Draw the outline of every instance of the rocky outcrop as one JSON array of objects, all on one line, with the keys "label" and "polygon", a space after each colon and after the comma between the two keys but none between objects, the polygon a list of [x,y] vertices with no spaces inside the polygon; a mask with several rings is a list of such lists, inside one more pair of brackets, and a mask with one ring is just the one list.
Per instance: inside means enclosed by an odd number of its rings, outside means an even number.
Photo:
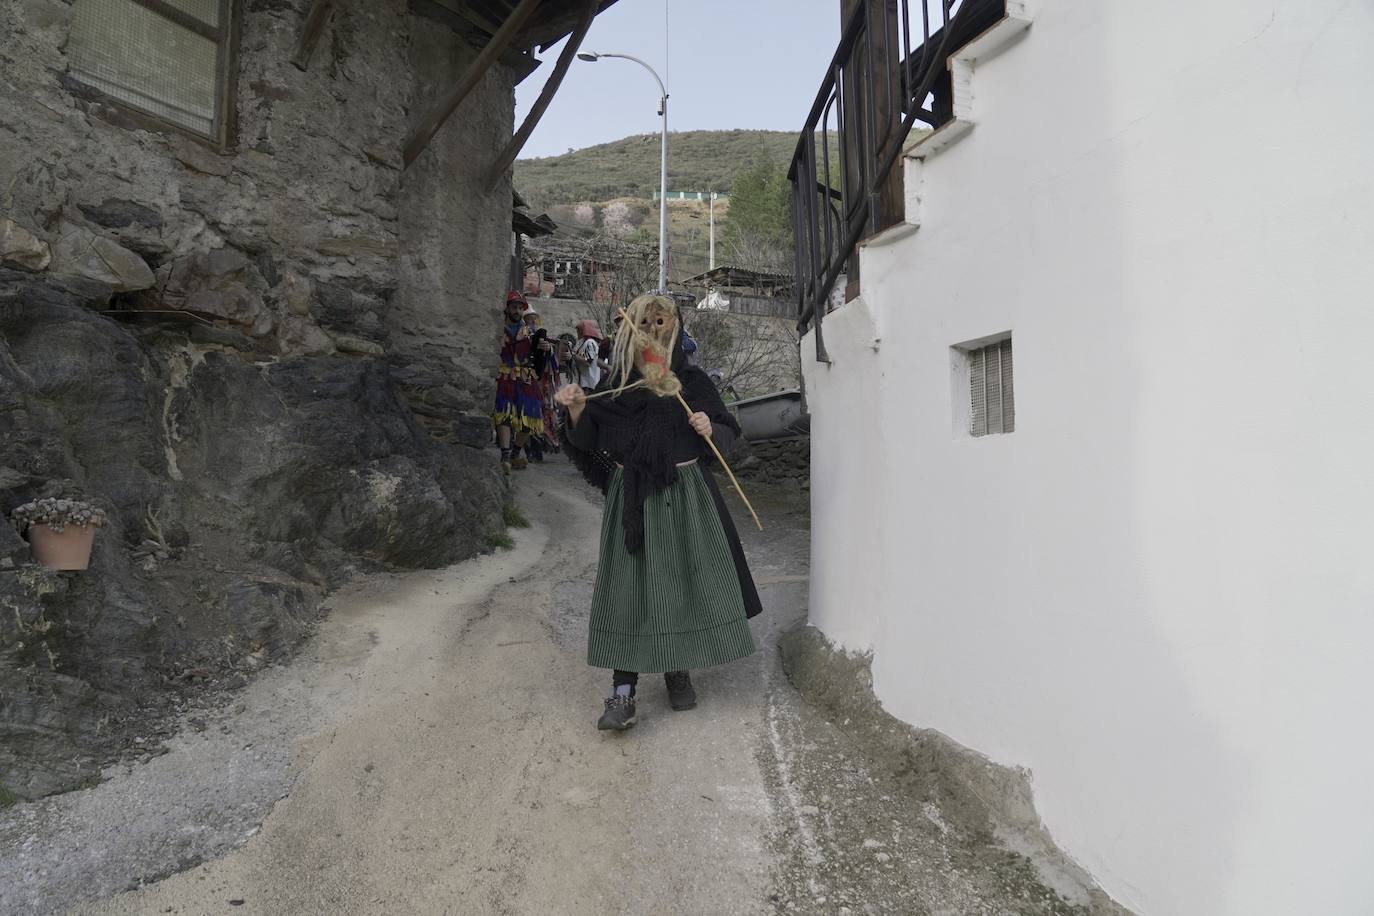
[{"label": "rocky outcrop", "polygon": [[192,254],[168,262],[159,270],[157,302],[164,308],[181,309],[239,326],[255,337],[264,337],[276,330],[280,317],[269,310],[263,299],[269,285],[257,267],[242,251],[226,247],[210,251]]},{"label": "rocky outcrop", "polygon": [[135,253],[84,227],[70,223],[62,223],[52,247],[52,259],[48,270],[51,281],[64,289],[90,300],[106,300],[114,293],[142,290],[154,285],[154,276],[147,263]]},{"label": "rocky outcrop", "polygon": [[512,76],[498,66],[402,178],[397,144],[440,85],[451,85],[476,53],[448,30],[414,16],[405,0],[340,0],[308,69],[290,65],[308,0],[254,0],[241,4],[235,136],[221,148],[137,119],[82,86],[68,65],[73,4],[55,0],[0,3],[0,514],[36,495],[82,495],[109,512],[88,573],[58,576],[31,565],[24,541],[0,534],[0,787],[27,798],[79,785],[115,754],[156,744],[145,725],[201,684],[232,681],[290,649],[308,627],[324,592],[357,569],[445,564],[481,549],[500,520],[503,484],[490,451],[488,408],[510,238],[510,188],[486,189],[482,173],[512,129]]},{"label": "rocky outcrop", "polygon": [[0,541],[0,701],[0,782],[23,798],[71,787],[96,774],[100,761],[128,746],[135,733],[118,723],[154,713],[168,688],[251,670],[290,648],[309,624],[322,593],[360,568],[438,566],[479,551],[499,521],[503,490],[491,456],[441,445],[419,427],[382,363],[339,356],[258,363],[235,350],[194,345],[173,325],[129,330],[75,302],[0,302],[0,513],[38,495],[79,494],[108,510],[111,524],[100,531],[90,571],[66,577],[27,564],[25,544],[6,526]]},{"label": "rocky outcrop", "polygon": [[51,251],[48,244],[37,237],[12,219],[0,217],[0,266],[8,267],[31,271],[41,271],[47,268],[51,261]]}]

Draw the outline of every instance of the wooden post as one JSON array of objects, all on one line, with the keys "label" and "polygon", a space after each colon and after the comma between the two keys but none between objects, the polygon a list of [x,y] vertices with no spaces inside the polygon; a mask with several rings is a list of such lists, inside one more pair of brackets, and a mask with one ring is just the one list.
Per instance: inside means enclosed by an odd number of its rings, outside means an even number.
[{"label": "wooden post", "polygon": [[599,0],[587,0],[580,19],[562,51],[555,67],[521,126],[505,147],[489,171],[487,178],[487,191],[493,190],[515,160],[557,92],[599,9]]},{"label": "wooden post", "polygon": [[325,24],[335,5],[335,0],[313,0],[302,29],[302,33],[296,50],[291,59],[292,64],[301,70],[305,70]]},{"label": "wooden post", "polygon": [[[862,126],[864,122],[863,107],[859,102],[859,81],[854,70],[846,68],[840,90],[845,101],[842,110],[844,125],[845,148],[843,152],[845,167],[844,185],[854,194],[864,194],[862,178],[864,172],[861,161],[865,153]],[[857,297],[860,289],[859,260],[856,254],[851,252],[846,261],[844,298],[846,303]],[[840,27],[842,31],[852,15],[866,0],[840,0],[841,14]],[[829,311],[829,303],[822,303],[817,306],[818,311]],[[853,202],[847,199],[843,203],[848,206]]]},{"label": "wooden post", "polygon": [[[864,237],[896,224],[904,218],[904,180],[901,160],[885,180],[871,189],[864,182],[873,180],[885,154],[893,145],[905,142],[900,134],[906,100],[901,97],[901,82],[898,76],[905,51],[901,46],[897,0],[840,0],[842,27],[859,8],[866,17],[866,34],[861,34],[852,52],[851,62],[861,61],[863,66],[854,65],[846,69],[843,88],[847,183],[852,194],[867,194],[872,190],[870,221]],[[859,258],[851,256],[846,267],[846,302],[859,294]]]},{"label": "wooden post", "polygon": [[522,0],[502,25],[496,34],[462,75],[458,83],[445,99],[423,119],[406,144],[403,151],[403,163],[408,167],[423,151],[451,114],[480,82],[492,65],[508,47],[539,6],[541,0]]},{"label": "wooden post", "polygon": [[[897,0],[869,0],[870,27],[873,31],[873,58],[870,74],[874,89],[875,120],[881,143],[872,151],[873,159],[871,167],[876,170],[893,146],[901,146],[906,142],[902,130],[906,100],[902,96],[904,82],[899,76],[906,51],[901,45]],[[904,221],[905,216],[904,161],[899,157],[886,179],[877,189],[875,231],[880,231]]]}]

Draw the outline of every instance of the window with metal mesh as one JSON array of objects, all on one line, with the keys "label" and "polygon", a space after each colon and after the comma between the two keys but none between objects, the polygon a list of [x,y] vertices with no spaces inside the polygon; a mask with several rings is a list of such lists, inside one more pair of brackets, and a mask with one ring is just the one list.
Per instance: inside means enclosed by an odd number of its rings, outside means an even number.
[{"label": "window with metal mesh", "polygon": [[968,351],[969,383],[971,401],[970,432],[974,437],[1013,432],[1015,427],[1012,340],[1008,339]]},{"label": "window with metal mesh", "polygon": [[220,0],[163,0],[168,4],[192,16],[209,25],[214,26],[219,25],[220,7]]},{"label": "window with metal mesh", "polygon": [[166,4],[185,14],[189,22],[173,18],[136,0],[76,0],[68,52],[73,76],[115,101],[211,139],[218,139],[224,100],[222,57],[226,52],[227,29],[222,27],[224,15],[219,0],[171,0]]}]

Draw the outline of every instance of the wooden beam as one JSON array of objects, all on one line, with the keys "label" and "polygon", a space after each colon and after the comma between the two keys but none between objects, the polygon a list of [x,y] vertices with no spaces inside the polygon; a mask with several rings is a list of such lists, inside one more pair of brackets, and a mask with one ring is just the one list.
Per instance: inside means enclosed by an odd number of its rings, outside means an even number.
[{"label": "wooden beam", "polygon": [[424,118],[403,148],[403,163],[408,167],[424,150],[446,120],[478,84],[537,9],[542,0],[523,0],[463,74],[450,94]]},{"label": "wooden beam", "polygon": [[[489,29],[480,29],[456,13],[453,6],[458,0],[446,0],[442,3],[435,0],[407,0],[409,11],[414,14],[444,25],[459,35],[475,50],[484,46],[499,28],[499,23],[491,25]],[[518,36],[514,42],[514,47],[509,48],[500,56],[500,62],[511,70],[517,84],[523,81],[541,62],[531,54],[518,49],[525,47]]]},{"label": "wooden beam", "polygon": [[[543,17],[520,36],[518,43],[522,46],[540,46],[541,53],[568,34],[572,30],[580,15],[576,7],[569,4],[569,12],[555,12]],[[599,5],[598,15],[614,4],[617,0],[603,0]]]},{"label": "wooden beam", "polygon": [[487,177],[487,191],[494,190],[516,158],[537,125],[561,85],[562,81],[599,10],[600,0],[586,0],[582,14],[562,51],[554,69],[547,80],[539,96],[519,129],[507,144],[489,171]]},{"label": "wooden beam", "polygon": [[488,36],[495,36],[499,30],[501,22],[491,20],[474,10],[465,2],[453,2],[453,0],[437,0],[440,5],[451,11]]},{"label": "wooden beam", "polygon": [[297,48],[291,59],[292,64],[301,70],[306,70],[311,55],[322,33],[324,27],[335,5],[335,0],[313,0],[306,17]]}]

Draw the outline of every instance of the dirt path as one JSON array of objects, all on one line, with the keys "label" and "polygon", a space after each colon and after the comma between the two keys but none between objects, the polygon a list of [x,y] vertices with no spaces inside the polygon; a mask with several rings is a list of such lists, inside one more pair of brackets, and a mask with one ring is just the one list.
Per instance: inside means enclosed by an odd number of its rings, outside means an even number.
[{"label": "dirt path", "polygon": [[522,475],[519,500],[533,527],[517,533],[516,548],[441,571],[377,578],[335,597],[333,613],[300,660],[261,676],[234,705],[173,741],[169,753],[108,778],[97,788],[19,807],[0,828],[0,872],[22,878],[0,890],[0,913],[178,914],[547,914],[978,913],[1069,912],[1065,906],[1024,906],[1023,888],[996,871],[971,874],[959,865],[938,810],[897,799],[838,730],[801,704],[778,668],[776,634],[804,618],[807,533],[794,496],[761,494],[769,531],[745,536],[767,610],[753,625],[763,651],[748,660],[693,675],[703,702],[694,712],[672,713],[657,676],[640,685],[640,724],[623,736],[593,729],[607,676],[583,664],[587,605],[595,572],[599,500],[559,461]]}]

